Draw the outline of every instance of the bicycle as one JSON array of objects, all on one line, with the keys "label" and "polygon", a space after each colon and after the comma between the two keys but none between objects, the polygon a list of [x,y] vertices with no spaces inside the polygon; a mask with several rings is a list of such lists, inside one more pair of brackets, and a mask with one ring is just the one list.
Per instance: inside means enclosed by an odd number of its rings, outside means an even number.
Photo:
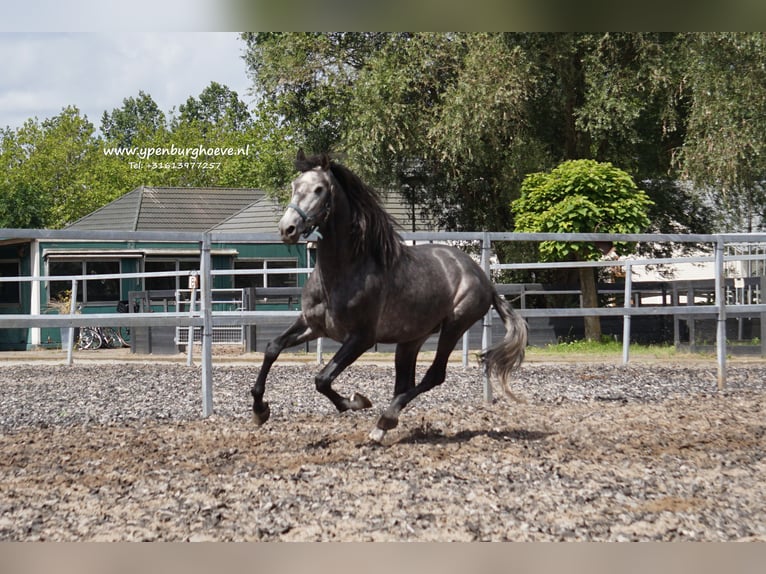
[{"label": "bicycle", "polygon": [[80,336],[78,340],[78,349],[83,350],[93,350],[103,348],[109,348],[130,347],[129,343],[122,335],[119,329],[112,327],[94,327],[86,326],[81,329]]},{"label": "bicycle", "polygon": [[[122,326],[118,328],[112,327],[86,326],[81,329],[77,343],[77,348],[81,350],[93,350],[103,348],[109,348],[130,347],[130,328]],[[119,301],[117,307],[117,311],[121,313],[129,311],[127,301]],[[80,307],[77,308],[79,313]]]}]

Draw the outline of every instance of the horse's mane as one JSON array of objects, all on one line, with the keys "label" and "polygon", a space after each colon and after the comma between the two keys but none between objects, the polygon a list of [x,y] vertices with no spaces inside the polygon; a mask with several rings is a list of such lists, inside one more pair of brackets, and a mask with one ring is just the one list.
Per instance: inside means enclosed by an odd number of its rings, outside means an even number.
[{"label": "horse's mane", "polygon": [[351,214],[351,235],[350,240],[355,256],[369,255],[376,259],[384,268],[389,268],[402,255],[403,247],[400,235],[395,231],[396,222],[391,215],[382,208],[378,193],[371,187],[367,185],[354,173],[344,166],[333,161],[325,154],[296,160],[295,165],[299,171],[304,172],[318,167],[329,168],[339,185],[340,191],[346,193]]}]

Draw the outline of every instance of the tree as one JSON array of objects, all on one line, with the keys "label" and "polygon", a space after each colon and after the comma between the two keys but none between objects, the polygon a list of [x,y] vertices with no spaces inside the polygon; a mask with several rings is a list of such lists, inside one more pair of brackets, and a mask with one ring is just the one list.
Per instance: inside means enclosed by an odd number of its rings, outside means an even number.
[{"label": "tree", "polygon": [[289,135],[282,126],[272,104],[264,101],[252,114],[236,92],[221,84],[212,81],[197,98],[191,97],[179,107],[179,114],[170,121],[170,129],[158,134],[154,144],[161,147],[194,148],[232,148],[236,153],[232,156],[213,158],[199,157],[197,161],[216,164],[214,169],[194,167],[175,170],[163,174],[165,185],[190,186],[260,187],[272,192],[281,187],[293,175],[292,162],[295,147]]},{"label": "tree", "polygon": [[105,111],[102,116],[101,130],[105,138],[110,144],[122,147],[129,147],[139,140],[149,138],[165,126],[165,116],[151,96],[143,91],[139,91],[138,97],[130,97],[123,99],[123,107],[113,109],[111,113]]},{"label": "tree", "polygon": [[707,192],[708,201],[722,217],[722,227],[752,231],[756,223],[766,223],[766,140],[763,136],[766,131],[766,33],[707,33],[684,35],[684,48],[681,52],[685,69],[685,88],[678,93],[688,108],[687,133],[676,157],[681,173]]},{"label": "tree", "polygon": [[15,134],[5,133],[2,153],[3,158],[0,164],[7,166],[2,185],[4,191],[0,200],[5,206],[0,209],[13,224],[23,226],[62,227],[102,205],[112,198],[111,188],[94,186],[93,168],[98,159],[98,144],[94,136],[95,128],[80,112],[76,107],[69,106],[56,116],[40,121],[35,118],[27,121]]},{"label": "tree", "polygon": [[22,174],[23,166],[27,156],[24,141],[19,139],[16,132],[8,128],[0,132],[0,227],[18,228],[37,227],[43,226],[46,220],[46,207],[44,198]]},{"label": "tree", "polygon": [[[465,47],[460,35],[428,34],[389,36],[358,74],[350,93],[349,114],[341,146],[347,153],[349,161],[365,179],[380,187],[397,189],[410,201],[423,205],[451,228],[459,228],[466,219],[465,212],[475,204],[469,198],[482,191],[479,178],[457,191],[465,164],[444,157],[430,132],[438,122],[445,91],[454,85],[458,62],[464,57]],[[460,201],[454,200],[461,192],[469,197]],[[458,202],[463,209],[455,209]],[[489,180],[493,176],[486,171]]]},{"label": "tree", "polygon": [[254,113],[246,131],[233,133],[227,143],[231,146],[239,149],[248,147],[250,154],[225,159],[217,171],[218,185],[230,187],[256,187],[264,189],[269,194],[276,195],[284,189],[284,183],[294,177],[294,167],[295,145],[291,140],[290,135],[279,122],[273,110],[262,104]]},{"label": "tree", "polygon": [[333,151],[344,137],[349,114],[350,91],[357,74],[367,63],[369,59],[392,35],[384,33],[337,32],[333,33],[243,33],[242,37],[246,45],[244,58],[254,85],[254,92],[260,100],[274,106],[287,127],[294,135],[296,145],[317,151]]},{"label": "tree", "polygon": [[201,123],[203,131],[215,126],[224,127],[229,131],[244,131],[252,119],[245,103],[241,101],[237,93],[226,86],[212,81],[200,94],[198,98],[189,97],[186,102],[179,107],[180,114],[178,119],[179,123]]},{"label": "tree", "polygon": [[[672,180],[671,160],[683,131],[683,103],[670,95],[678,90],[680,74],[677,65],[678,34],[644,34],[415,33],[409,34],[264,34],[247,36],[246,58],[257,91],[276,101],[288,129],[295,130],[296,141],[315,151],[334,151],[343,156],[368,180],[380,187],[397,188],[407,197],[427,205],[448,229],[513,229],[510,201],[518,196],[523,175],[570,159],[589,158],[629,166],[640,180]],[[662,194],[668,185],[652,185],[650,189]]]},{"label": "tree", "polygon": [[[639,190],[630,175],[609,163],[600,163],[593,160],[571,160],[561,164],[551,171],[529,174],[522,183],[521,195],[511,206],[516,215],[516,230],[524,232],[575,233],[582,232],[625,233],[640,233],[649,226],[647,211],[652,203],[644,191]],[[587,261],[599,259],[603,252],[593,243],[545,241],[539,245],[539,256],[542,261]],[[596,275],[593,268],[580,268],[580,284],[585,307],[597,307]],[[585,317],[586,339],[599,341],[601,337],[599,317]],[[616,249],[624,248],[624,245],[615,245]]]}]

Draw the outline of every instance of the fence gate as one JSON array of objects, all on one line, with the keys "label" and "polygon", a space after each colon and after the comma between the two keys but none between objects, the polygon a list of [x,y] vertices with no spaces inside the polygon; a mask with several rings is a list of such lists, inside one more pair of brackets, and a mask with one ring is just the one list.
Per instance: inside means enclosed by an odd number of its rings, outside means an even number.
[{"label": "fence gate", "polygon": [[[230,311],[240,311],[245,309],[245,289],[212,289],[212,312]],[[220,345],[244,345],[246,325],[232,325],[230,326],[213,326],[212,331],[212,343]],[[178,312],[189,313],[193,310],[198,313],[200,308],[199,293],[190,289],[178,289],[176,293],[176,308]],[[200,345],[202,338],[202,327],[176,327],[176,345],[187,345],[189,341],[189,333],[193,330],[192,342]]]}]

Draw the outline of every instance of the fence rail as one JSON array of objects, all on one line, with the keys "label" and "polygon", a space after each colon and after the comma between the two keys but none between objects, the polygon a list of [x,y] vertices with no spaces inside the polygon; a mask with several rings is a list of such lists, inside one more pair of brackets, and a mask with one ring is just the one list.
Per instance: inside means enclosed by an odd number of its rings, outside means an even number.
[{"label": "fence rail", "polygon": [[[725,262],[741,260],[766,262],[764,253],[725,254],[725,246],[732,244],[766,244],[766,234],[616,234],[594,233],[565,234],[549,233],[439,232],[402,233],[403,240],[414,242],[477,242],[481,244],[481,266],[489,276],[493,271],[567,267],[625,267],[624,307],[592,308],[525,309],[520,312],[526,317],[549,317],[620,316],[624,317],[623,362],[628,363],[630,339],[630,317],[644,315],[671,315],[715,317],[717,321],[716,341],[719,388],[724,388],[726,380],[726,341],[725,322],[727,316],[761,315],[763,329],[766,307],[761,294],[761,304],[726,304],[724,279]],[[213,270],[211,264],[211,244],[223,242],[279,243],[278,234],[169,232],[144,232],[0,229],[0,241],[17,240],[51,240],[64,239],[118,241],[181,241],[198,243],[200,252],[200,271],[191,271],[89,275],[0,277],[0,282],[72,281],[73,301],[76,301],[77,281],[193,275],[199,273],[201,280],[199,309],[184,312],[75,314],[74,304],[68,315],[34,315],[0,314],[0,328],[39,327],[78,327],[103,325],[132,327],[149,326],[202,327],[202,416],[212,415],[212,331],[215,326],[240,326],[296,316],[297,311],[213,311],[212,285],[213,275],[237,275],[237,270]],[[525,242],[558,241],[681,243],[710,245],[714,256],[658,259],[602,261],[552,264],[544,263],[491,264],[492,242]],[[631,268],[641,265],[670,264],[686,262],[714,262],[715,288],[715,301],[713,305],[680,305],[656,307],[637,307],[632,304]],[[491,344],[493,312],[489,312],[483,322],[482,347]],[[310,273],[310,267],[301,269],[243,270],[238,273]],[[485,398],[492,397],[489,382],[485,380]],[[72,342],[70,336],[69,363]]]}]

